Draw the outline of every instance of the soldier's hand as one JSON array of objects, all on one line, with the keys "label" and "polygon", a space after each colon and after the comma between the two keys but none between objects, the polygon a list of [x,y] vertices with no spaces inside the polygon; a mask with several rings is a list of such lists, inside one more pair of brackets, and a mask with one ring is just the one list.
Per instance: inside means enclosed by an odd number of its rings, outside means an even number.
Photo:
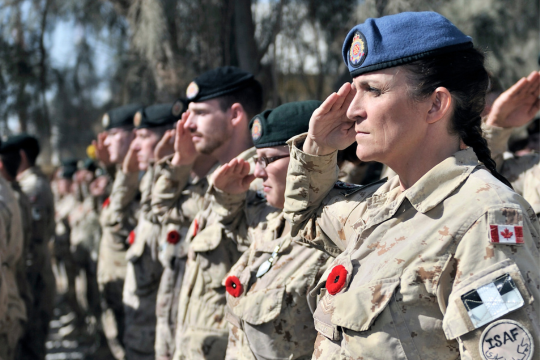
[{"label": "soldier's hand", "polygon": [[249,174],[250,170],[250,164],[242,159],[233,159],[227,164],[225,164],[214,173],[213,178],[213,183],[214,187],[228,194],[239,194],[248,191],[250,183],[256,178],[253,174]]},{"label": "soldier's hand", "polygon": [[167,130],[163,136],[157,144],[154,151],[154,157],[156,161],[158,161],[174,153],[175,131],[174,129],[170,130]]},{"label": "soldier's hand", "polygon": [[499,96],[494,103],[486,121],[488,125],[506,128],[523,126],[529,122],[540,109],[540,101],[539,97],[540,91],[540,72],[534,70],[527,78],[523,78]]},{"label": "soldier's hand", "polygon": [[110,166],[111,164],[109,156],[109,152],[104,144],[104,142],[107,136],[107,132],[102,132],[98,134],[97,141],[93,139],[92,144],[94,145],[97,159],[105,166]]},{"label": "soldier's hand", "polygon": [[338,92],[330,95],[312,115],[310,121],[308,134],[303,146],[303,151],[309,154],[318,155],[323,155],[331,153],[336,150],[343,150],[353,143],[355,140],[356,133],[354,128],[355,122],[347,118],[347,111],[350,104],[354,98],[356,90],[352,88],[350,83],[345,83]]},{"label": "soldier's hand", "polygon": [[194,163],[196,159],[199,154],[196,150],[192,140],[190,132],[184,128],[186,122],[190,112],[188,110],[183,114],[181,119],[177,123],[175,135],[174,148],[174,155],[171,161],[172,165],[177,166],[184,165],[188,165]]},{"label": "soldier's hand", "polygon": [[122,170],[125,174],[138,172],[139,170],[137,156],[133,146],[134,142],[132,142],[124,160],[122,167]]}]

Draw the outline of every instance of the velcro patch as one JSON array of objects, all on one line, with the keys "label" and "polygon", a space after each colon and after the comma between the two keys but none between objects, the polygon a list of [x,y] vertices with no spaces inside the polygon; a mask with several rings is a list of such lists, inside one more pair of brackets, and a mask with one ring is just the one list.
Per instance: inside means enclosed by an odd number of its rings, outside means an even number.
[{"label": "velcro patch", "polygon": [[470,319],[476,329],[502,316],[523,306],[524,300],[511,277],[509,274],[504,274],[496,279],[492,282],[482,286],[477,289],[469,291],[461,296],[462,301],[466,309]]},{"label": "velcro patch", "polygon": [[523,236],[523,227],[515,225],[490,225],[490,233],[491,243],[498,244],[507,244],[511,245],[522,244],[524,243]]},{"label": "velcro patch", "polygon": [[531,360],[534,352],[534,344],[532,336],[526,328],[518,322],[511,320],[499,320],[489,325],[483,332],[479,341],[479,352],[484,360],[503,359],[512,359]]}]

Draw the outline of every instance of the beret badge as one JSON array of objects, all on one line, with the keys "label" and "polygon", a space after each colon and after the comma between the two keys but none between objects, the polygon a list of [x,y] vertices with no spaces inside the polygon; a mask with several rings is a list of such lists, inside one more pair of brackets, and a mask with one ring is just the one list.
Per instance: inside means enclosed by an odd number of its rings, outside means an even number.
[{"label": "beret badge", "polygon": [[110,122],[110,118],[108,114],[104,114],[102,118],[102,125],[105,129],[106,128],[109,126]]},{"label": "beret badge", "polygon": [[180,116],[184,107],[183,103],[179,100],[177,100],[174,104],[172,108],[172,115],[176,117]]},{"label": "beret badge", "polygon": [[142,114],[139,110],[134,116],[133,121],[133,123],[135,127],[139,127],[141,123],[142,118]]},{"label": "beret badge", "polygon": [[199,88],[197,84],[193,80],[188,86],[186,91],[186,95],[188,99],[192,99],[196,97],[197,96],[199,92]]},{"label": "beret badge", "polygon": [[254,141],[256,141],[260,139],[262,135],[262,127],[261,123],[259,119],[255,119],[252,126],[252,132],[251,130],[253,142]]},{"label": "beret badge", "polygon": [[367,55],[368,51],[367,46],[367,42],[364,36],[361,32],[357,31],[354,36],[351,45],[349,53],[349,62],[351,66],[357,67],[361,66],[365,59]]}]

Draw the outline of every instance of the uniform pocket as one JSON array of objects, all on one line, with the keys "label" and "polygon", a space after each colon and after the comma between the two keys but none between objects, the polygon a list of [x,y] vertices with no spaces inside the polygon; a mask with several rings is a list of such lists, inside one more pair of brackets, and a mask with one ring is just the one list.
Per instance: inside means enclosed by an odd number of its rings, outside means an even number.
[{"label": "uniform pocket", "polygon": [[214,224],[201,230],[192,240],[190,244],[190,248],[195,252],[205,252],[214,250],[218,247],[222,239],[222,227],[218,224]]},{"label": "uniform pocket", "polygon": [[253,325],[260,325],[274,320],[281,312],[285,288],[272,289],[268,289],[257,291],[250,291],[248,296],[241,299],[236,306],[230,308],[233,313],[239,318]]}]

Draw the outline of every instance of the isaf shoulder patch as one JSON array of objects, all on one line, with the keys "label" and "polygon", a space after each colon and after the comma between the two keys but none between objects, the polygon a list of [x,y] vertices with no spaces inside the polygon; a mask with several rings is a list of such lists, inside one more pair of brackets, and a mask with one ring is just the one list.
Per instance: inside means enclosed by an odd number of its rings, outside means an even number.
[{"label": "isaf shoulder patch", "polygon": [[485,329],[481,335],[479,342],[479,351],[483,360],[504,359],[510,359],[531,360],[534,352],[534,344],[532,336],[526,328],[516,321],[504,319],[494,322]]}]

